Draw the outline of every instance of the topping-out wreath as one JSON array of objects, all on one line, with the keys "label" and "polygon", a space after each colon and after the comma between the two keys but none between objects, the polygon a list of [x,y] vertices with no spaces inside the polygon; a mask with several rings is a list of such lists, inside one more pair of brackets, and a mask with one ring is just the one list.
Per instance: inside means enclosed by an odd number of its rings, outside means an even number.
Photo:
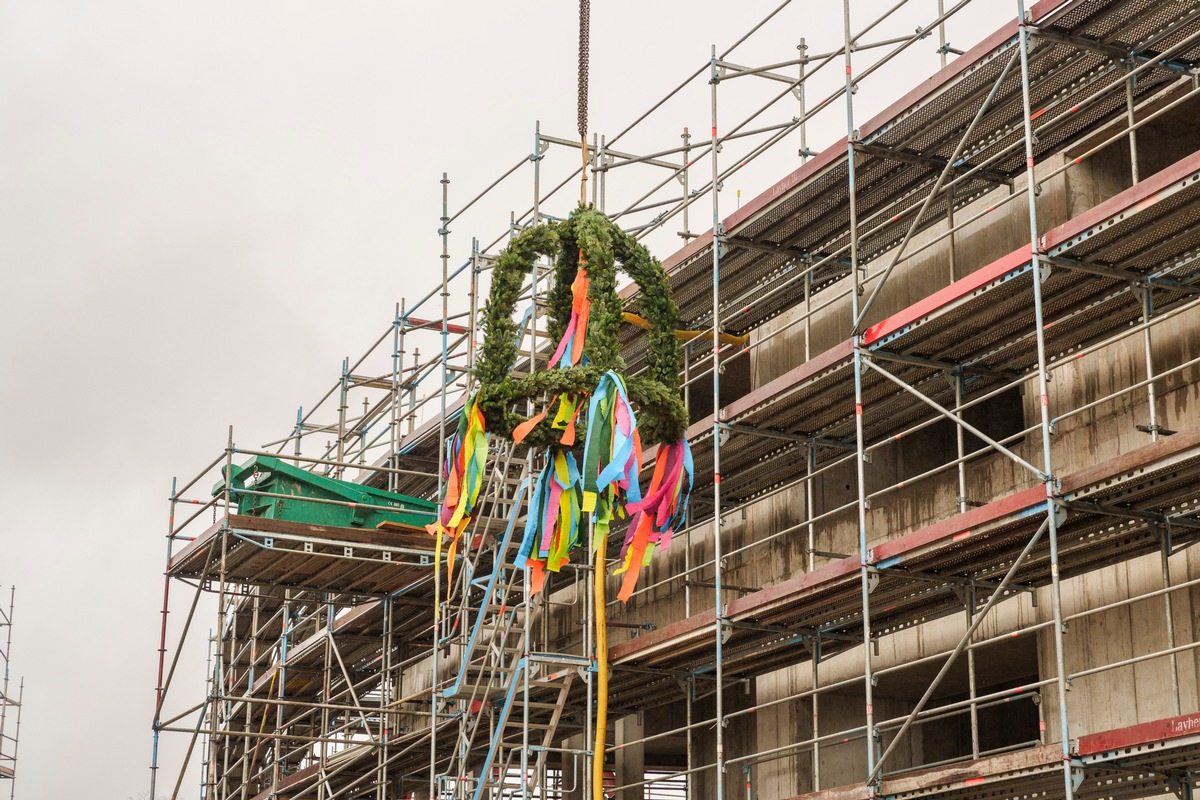
[{"label": "topping-out wreath", "polygon": [[[679,389],[678,313],[662,265],[640,244],[597,211],[582,206],[563,221],[532,226],[517,234],[495,260],[490,293],[483,315],[484,341],[475,369],[477,389],[464,408],[447,456],[441,512],[430,532],[450,539],[449,563],[453,563],[455,547],[476,506],[483,481],[489,434],[510,437],[515,443],[547,449],[546,464],[535,485],[517,563],[530,566],[533,592],[541,591],[546,571],[558,572],[580,540],[581,521],[590,513],[597,547],[602,547],[614,517],[630,517],[618,573],[626,574],[618,598],[628,601],[640,570],[657,548],[665,549],[684,518],[692,481],[692,459],[684,434],[688,419]],[[521,376],[512,376],[523,331],[513,316],[525,282],[540,255],[553,258],[554,283],[548,297],[550,338],[558,344],[546,368]],[[615,289],[618,269],[640,286],[639,311],[650,322],[645,374],[627,377],[617,338],[625,309]],[[643,447],[659,445],[652,478],[644,494],[639,483]],[[530,403],[541,411],[527,418],[524,413]]]}]

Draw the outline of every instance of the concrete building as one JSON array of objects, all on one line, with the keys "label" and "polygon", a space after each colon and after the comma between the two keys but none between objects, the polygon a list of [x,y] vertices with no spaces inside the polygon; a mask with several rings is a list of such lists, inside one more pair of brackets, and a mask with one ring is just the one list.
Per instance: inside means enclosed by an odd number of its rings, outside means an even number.
[{"label": "concrete building", "polygon": [[[693,237],[665,263],[685,328],[746,337],[713,353],[712,333],[689,342],[683,360],[696,473],[691,525],[646,567],[630,603],[608,603],[607,791],[620,798],[1131,798],[1191,794],[1200,776],[1200,550],[1200,324],[1200,2],[1048,0],[991,34],[874,117],[857,121],[846,91],[778,128],[787,134],[828,106],[848,115],[848,133],[730,215],[712,199],[721,228]],[[403,535],[239,517],[227,488],[222,519],[169,557],[169,578],[217,595],[219,638],[209,702],[172,720],[161,705],[155,731],[191,730],[203,757],[206,797],[590,797],[590,744],[598,691],[587,562],[562,572],[533,600],[511,549],[532,456],[495,441],[483,514],[450,586],[431,567],[432,543]],[[464,393],[455,370],[473,363],[485,252],[475,247],[459,278],[466,311],[429,320],[398,313],[391,340],[392,372],[383,379],[349,364],[336,388],[338,425],[300,421],[283,447],[326,434],[323,453],[299,464],[419,497],[435,497],[442,450]],[[862,57],[860,40],[827,58],[853,88],[890,56]],[[447,356],[405,367],[407,348],[423,331],[440,333]],[[603,179],[630,154],[597,153],[592,184],[603,209]],[[645,336],[630,326],[622,343],[631,372],[644,365]],[[762,71],[713,60],[714,95],[732,78]],[[351,390],[377,392],[360,416],[347,415]],[[432,375],[447,388],[418,402],[417,379]],[[739,158],[706,154],[719,177]],[[419,424],[420,402],[445,408]],[[534,333],[524,353],[547,352]],[[231,442],[216,468],[241,454]],[[903,52],[912,37],[879,52]]]}]

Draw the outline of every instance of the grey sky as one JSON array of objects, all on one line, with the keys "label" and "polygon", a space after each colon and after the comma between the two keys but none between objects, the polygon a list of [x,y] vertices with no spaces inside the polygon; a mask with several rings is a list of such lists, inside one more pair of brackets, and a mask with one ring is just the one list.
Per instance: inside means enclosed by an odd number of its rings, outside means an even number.
[{"label": "grey sky", "polygon": [[[362,351],[388,324],[395,301],[431,289],[438,271],[439,173],[449,171],[454,208],[530,151],[534,119],[555,136],[574,137],[576,2],[554,2],[103,2],[25,1],[0,4],[0,365],[0,413],[6,425],[0,465],[0,586],[18,585],[14,668],[28,680],[17,797],[27,799],[85,796],[123,799],[146,791],[167,495],[172,475],[191,475],[223,448],[228,423],[250,447],[286,433],[298,404],[313,402],[337,378],[341,357]],[[726,47],[775,3],[593,1],[592,128],[611,134],[708,58],[710,42]],[[797,36],[828,50],[841,44],[840,4],[798,2],[736,59],[764,64],[794,57]],[[671,147],[685,124],[702,138],[708,134],[707,87],[700,83],[688,102],[628,140],[631,150]],[[455,227],[457,254],[474,235],[491,238],[530,202],[525,175]],[[722,206],[732,212],[737,188],[746,200],[799,163],[793,143],[726,186]],[[867,111],[879,108],[937,68],[928,39],[919,57],[858,99]],[[959,22],[956,46],[972,44],[1016,8],[997,10]],[[846,132],[836,113],[809,134],[809,147],[820,149]],[[749,89],[721,103],[731,116],[766,90]],[[199,698],[203,663],[191,663],[181,677]],[[669,233],[654,240],[665,257],[680,240]],[[182,742],[167,742],[163,760],[174,767]],[[696,210],[692,228],[707,229],[712,210]],[[855,8],[863,20],[884,3],[867,2]],[[553,169],[571,169],[577,155],[560,155]],[[934,0],[913,0],[925,21]]]}]

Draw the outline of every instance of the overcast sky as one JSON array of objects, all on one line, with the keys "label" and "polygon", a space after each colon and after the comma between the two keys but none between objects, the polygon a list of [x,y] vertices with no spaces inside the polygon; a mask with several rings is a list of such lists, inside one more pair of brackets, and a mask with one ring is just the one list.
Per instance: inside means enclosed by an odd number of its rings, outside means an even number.
[{"label": "overcast sky", "polygon": [[[172,476],[189,477],[222,450],[228,424],[245,447],[287,434],[297,406],[314,402],[337,378],[342,357],[357,354],[389,326],[395,302],[431,290],[439,272],[440,173],[449,172],[454,209],[530,152],[535,119],[553,136],[575,137],[575,0],[463,2],[158,2],[11,0],[0,5],[0,410],[5,432],[0,451],[0,587],[17,586],[14,675],[27,678],[16,797],[29,800],[82,796],[123,800],[146,792],[168,495]],[[725,48],[777,2],[593,0],[591,129],[611,135],[708,59],[710,43]],[[732,58],[758,65],[793,58],[800,35],[815,53],[841,45],[840,4],[799,1]],[[531,171],[527,167],[454,227],[454,258],[466,257],[473,234],[489,241],[531,202]],[[703,138],[710,128],[707,87],[702,83],[622,144],[639,152],[674,146],[684,125]],[[927,40],[855,99],[866,112],[880,107],[937,69],[936,43]],[[800,164],[796,138],[725,185],[721,208],[730,211]],[[1015,4],[991,2],[950,29],[951,44],[967,47],[1015,11]],[[729,119],[783,86],[743,83],[720,99]],[[880,38],[909,32],[932,17],[935,0],[913,0],[915,15],[879,29]],[[811,130],[808,145],[819,150],[846,132],[843,110]],[[189,661],[178,679],[194,699],[201,697],[203,662]],[[565,176],[579,155],[557,149],[545,161],[547,175]],[[164,797],[185,741],[164,743]],[[676,227],[651,241],[661,258],[677,247]],[[609,205],[638,193],[613,178]],[[711,205],[693,214],[692,229],[710,226]],[[863,22],[884,3],[863,1],[854,12]],[[796,107],[782,107],[763,123],[789,120]],[[824,92],[841,79],[832,68]],[[198,796],[190,781],[180,797]]]}]

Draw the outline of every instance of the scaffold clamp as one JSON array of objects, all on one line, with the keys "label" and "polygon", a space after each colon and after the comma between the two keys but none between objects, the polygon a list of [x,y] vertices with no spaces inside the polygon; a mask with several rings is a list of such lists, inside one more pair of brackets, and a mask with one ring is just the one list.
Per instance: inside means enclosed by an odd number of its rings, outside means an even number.
[{"label": "scaffold clamp", "polygon": [[1085,776],[1085,772],[1082,765],[1073,761],[1070,768],[1071,782],[1073,790],[1078,791],[1082,784]]}]

